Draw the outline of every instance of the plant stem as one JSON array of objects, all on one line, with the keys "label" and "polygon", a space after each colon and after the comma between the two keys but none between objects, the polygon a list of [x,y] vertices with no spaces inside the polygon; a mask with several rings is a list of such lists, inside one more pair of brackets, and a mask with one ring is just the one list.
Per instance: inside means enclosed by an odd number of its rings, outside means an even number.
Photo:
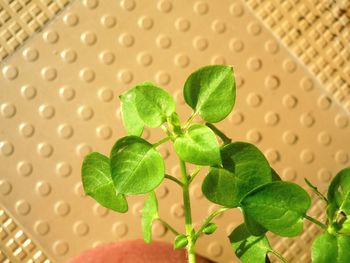
[{"label": "plant stem", "polygon": [[225,211],[229,209],[230,208],[224,207],[221,208],[215,211],[206,218],[203,224],[197,232],[194,237],[194,241],[196,241],[202,233],[202,232],[207,225],[217,216],[224,212]]},{"label": "plant stem", "polygon": [[327,226],[321,222],[314,218],[307,215],[304,215],[304,218],[310,221],[315,224],[316,224],[322,228],[325,229],[327,229]]},{"label": "plant stem", "polygon": [[192,226],[192,222],[191,209],[189,191],[189,180],[186,168],[186,166],[185,162],[180,159],[180,168],[182,177],[183,185],[183,200],[184,204],[185,222],[185,226],[186,234],[188,241],[187,247],[188,261],[190,263],[194,263],[196,262],[195,251],[195,240],[193,239],[194,231],[193,227]]},{"label": "plant stem", "polygon": [[173,176],[166,174],[165,173],[165,178],[166,178],[173,181],[182,187],[183,187],[183,183]]},{"label": "plant stem", "polygon": [[192,114],[186,122],[183,128],[186,130],[191,123],[194,118],[196,117],[197,113],[198,112],[193,112]]},{"label": "plant stem", "polygon": [[189,183],[191,183],[194,179],[204,167],[203,166],[200,166],[196,167],[196,169],[190,174],[190,178]]},{"label": "plant stem", "polygon": [[311,189],[318,197],[326,202],[327,205],[328,203],[328,199],[320,192],[319,192],[318,188],[311,183],[308,179],[304,178],[304,180],[306,183]]},{"label": "plant stem", "polygon": [[220,137],[224,144],[225,145],[231,143],[232,140],[228,137],[221,131],[215,126],[214,125],[210,123],[206,123],[205,125],[211,129],[216,135]]},{"label": "plant stem", "polygon": [[180,234],[178,231],[177,231],[165,221],[163,219],[159,218],[158,217],[158,221],[159,221],[167,228],[176,235],[176,236]]},{"label": "plant stem", "polygon": [[164,138],[157,142],[153,144],[153,148],[154,146],[155,148],[164,143],[168,141],[169,139],[170,141],[170,137],[168,136]]},{"label": "plant stem", "polygon": [[271,253],[273,254],[283,262],[285,263],[289,263],[288,262],[281,254],[274,250],[270,250]]}]

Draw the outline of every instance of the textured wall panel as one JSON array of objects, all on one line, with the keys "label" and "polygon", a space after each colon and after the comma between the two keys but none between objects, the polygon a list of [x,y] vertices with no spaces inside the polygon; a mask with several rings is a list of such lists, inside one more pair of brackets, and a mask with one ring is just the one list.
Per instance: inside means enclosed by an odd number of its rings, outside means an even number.
[{"label": "textured wall panel", "polygon": [[[36,34],[2,64],[0,78],[0,184],[1,204],[23,227],[23,231],[42,247],[43,253],[56,262],[62,262],[93,246],[122,239],[133,239],[141,236],[140,213],[144,200],[143,196],[129,198],[130,210],[127,214],[116,214],[105,209],[83,194],[80,173],[81,162],[84,156],[93,150],[108,153],[115,140],[125,134],[120,117],[118,95],[140,81],[151,80],[164,87],[175,96],[184,121],[191,112],[182,99],[182,86],[189,73],[201,66],[213,63],[231,63],[236,71],[238,87],[235,110],[220,127],[235,140],[244,140],[257,144],[283,179],[303,184],[304,176],[323,189],[339,169],[349,164],[350,152],[350,115],[313,75],[270,30],[265,27],[243,0],[207,1],[82,0],[74,2],[42,32]],[[216,234],[198,241],[198,252],[220,262],[235,262],[226,235],[243,220],[237,211],[230,211],[215,220],[221,226]],[[178,229],[182,227],[184,218],[180,192],[172,182],[165,181],[157,191],[162,216]],[[293,262],[308,262],[310,241],[318,229],[313,225],[298,239],[273,239],[276,248]],[[204,173],[195,180],[191,192],[195,221],[198,226],[206,215],[217,206],[207,203],[201,192],[200,182]],[[169,144],[160,149],[167,161],[167,172],[177,175],[180,168]],[[173,235],[157,223],[154,229],[155,238],[172,242]],[[162,137],[160,130],[146,130],[145,137],[153,142]],[[311,213],[318,217],[325,209],[317,202]],[[320,53],[310,56],[311,61],[319,60],[327,54]],[[337,74],[328,81],[336,85]],[[10,256],[5,250],[0,257]],[[1,241],[1,248],[7,245]]]},{"label": "textured wall panel", "polygon": [[33,34],[38,31],[68,5],[72,0],[4,0],[0,2],[0,62],[5,58],[10,55]]},{"label": "textured wall panel", "polygon": [[350,112],[350,67],[349,63],[350,57],[350,1],[344,0],[331,0],[319,1],[315,0],[303,1],[292,1],[248,0],[247,3],[266,24],[283,42],[308,68],[324,85],[329,95],[333,97],[335,101],[339,103]]}]

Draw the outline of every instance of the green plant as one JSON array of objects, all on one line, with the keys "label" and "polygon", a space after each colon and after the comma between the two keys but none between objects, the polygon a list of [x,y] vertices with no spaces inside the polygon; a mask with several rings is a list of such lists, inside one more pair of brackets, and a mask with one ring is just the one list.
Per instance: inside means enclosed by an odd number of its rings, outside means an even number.
[{"label": "green plant", "polygon": [[[126,196],[143,194],[147,195],[142,212],[142,228],[145,242],[152,242],[152,223],[157,219],[175,234],[174,249],[187,248],[188,262],[195,262],[195,244],[202,234],[211,235],[218,227],[213,221],[215,217],[229,209],[240,208],[244,217],[244,223],[234,229],[229,238],[236,255],[244,262],[264,263],[269,261],[268,254],[275,254],[282,262],[287,262],[279,253],[272,249],[266,236],[267,230],[282,237],[292,237],[302,234],[304,218],[323,228],[323,233],[315,239],[312,249],[312,259],[314,263],[343,262],[350,262],[350,168],[344,169],[334,178],[329,187],[327,198],[306,180],[310,188],[327,204],[327,221],[323,223],[306,214],[311,205],[311,199],[304,189],[292,182],[284,182],[270,166],[264,156],[256,146],[245,142],[233,142],[212,124],[225,119],[232,111],[235,100],[235,82],[232,68],[224,65],[214,65],[199,69],[190,75],[184,84],[184,97],[187,104],[193,109],[193,113],[183,125],[175,109],[175,101],[166,91],[149,82],[140,83],[120,96],[122,119],[129,136],[121,138],[114,144],[109,158],[99,153],[93,152],[85,157],[82,167],[82,179],[85,192],[92,197],[103,206],[118,212],[125,213],[128,209]],[[180,233],[163,220],[158,213],[157,197],[154,191],[165,179],[170,179],[182,188],[185,217],[185,233]],[[206,218],[200,228],[195,230],[192,223],[189,186],[204,167],[209,167],[209,171],[202,184],[202,190],[207,199],[222,206]],[[171,141],[179,160],[181,180],[172,175],[166,174],[164,161],[156,147]],[[151,143],[141,138],[144,126],[153,128],[160,127],[165,133],[165,137],[156,143]],[[193,122],[197,114],[205,121],[205,125]],[[186,163],[198,165],[191,172],[187,171]],[[220,138],[221,144],[216,139]]]}]

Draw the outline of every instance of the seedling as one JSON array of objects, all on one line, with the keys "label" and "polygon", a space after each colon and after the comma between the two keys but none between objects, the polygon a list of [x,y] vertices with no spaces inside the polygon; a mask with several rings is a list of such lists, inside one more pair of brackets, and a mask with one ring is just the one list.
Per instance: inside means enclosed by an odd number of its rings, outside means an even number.
[{"label": "seedling", "polygon": [[[312,247],[312,261],[316,263],[341,263],[350,262],[350,167],[340,171],[332,181],[328,189],[327,197],[318,191],[316,187],[306,180],[312,191],[325,202],[327,209],[326,222],[322,222],[306,214],[311,206],[311,199],[308,193],[297,184],[283,181],[271,167],[261,151],[254,145],[244,142],[233,142],[213,124],[226,118],[233,109],[236,93],[233,70],[230,66],[220,65],[213,65],[201,68],[190,75],[185,82],[183,93],[185,101],[194,111],[184,124],[177,115],[174,98],[163,89],[150,82],[140,83],[120,96],[122,119],[128,135],[118,140],[113,146],[109,157],[96,152],[91,153],[85,157],[82,167],[82,179],[85,192],[103,206],[117,212],[124,213],[128,211],[127,195],[147,195],[142,212],[142,231],[145,242],[152,242],[152,223],[157,219],[174,234],[174,249],[187,248],[188,262],[195,262],[195,246],[199,236],[213,234],[218,226],[212,221],[219,215],[230,209],[238,208],[243,212],[244,222],[234,230],[229,237],[233,249],[242,262],[269,263],[269,255],[274,254],[283,262],[288,262],[283,256],[272,248],[266,236],[267,231],[283,237],[293,237],[301,235],[305,218],[320,227],[324,233],[317,236]],[[159,215],[155,190],[165,179],[173,181],[182,189],[185,220],[184,233],[177,231]],[[210,167],[202,183],[202,192],[208,200],[222,206],[206,218],[198,229],[194,229],[192,221],[189,188],[203,167]],[[158,149],[160,145],[171,142],[179,161],[181,180],[173,175],[165,174],[165,163]],[[152,128],[161,128],[164,132],[164,138],[154,144],[141,138],[145,126]],[[200,116],[206,124],[194,123],[195,116]],[[188,171],[188,163],[197,165],[192,171]]]}]

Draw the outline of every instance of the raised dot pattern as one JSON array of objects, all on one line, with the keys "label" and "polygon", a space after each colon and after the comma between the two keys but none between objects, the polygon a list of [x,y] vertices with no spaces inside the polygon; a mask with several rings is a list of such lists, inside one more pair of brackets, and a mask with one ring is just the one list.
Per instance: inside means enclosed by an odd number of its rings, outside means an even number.
[{"label": "raised dot pattern", "polygon": [[[6,171],[0,179],[0,195],[10,206],[11,211],[20,220],[25,218],[26,228],[32,229],[36,238],[56,261],[65,261],[80,251],[102,243],[123,239],[141,237],[140,212],[143,206],[143,198],[129,199],[129,214],[115,214],[99,205],[84,193],[80,175],[81,162],[89,152],[98,151],[107,154],[116,139],[125,135],[121,120],[118,96],[128,88],[147,79],[165,88],[174,95],[180,112],[186,112],[181,88],[187,75],[200,66],[212,63],[233,65],[236,75],[237,97],[235,108],[221,127],[231,138],[256,144],[283,179],[301,183],[304,176],[312,178],[319,186],[324,186],[338,169],[349,164],[350,154],[348,148],[349,116],[340,110],[337,103],[321,92],[322,88],[274,38],[240,2],[215,5],[208,1],[179,1],[155,0],[147,12],[137,0],[110,1],[85,0],[78,3],[47,28],[27,46],[1,67],[0,76],[2,97],[0,101],[0,118],[5,127],[0,142],[0,164]],[[221,230],[199,245],[198,251],[218,262],[229,262],[232,258],[232,251],[225,240],[230,231],[240,223],[239,216],[224,215],[218,219]],[[185,217],[180,194],[171,182],[163,182],[156,192],[160,203],[161,214],[179,229]],[[190,192],[193,199],[194,218],[202,218],[212,209],[203,194],[199,180],[194,182]],[[166,160],[168,170],[177,176],[179,172],[171,147],[165,146],[159,149]],[[155,224],[153,231],[156,238],[172,242],[174,236],[160,224]],[[292,245],[302,254],[308,243],[300,240]],[[31,185],[33,189],[20,196],[20,182]],[[143,137],[153,141],[158,134],[147,128]],[[35,212],[45,206],[54,220],[43,214],[39,218]],[[54,232],[58,229],[63,234],[58,237]],[[36,256],[38,261],[43,257],[40,253]]]}]

